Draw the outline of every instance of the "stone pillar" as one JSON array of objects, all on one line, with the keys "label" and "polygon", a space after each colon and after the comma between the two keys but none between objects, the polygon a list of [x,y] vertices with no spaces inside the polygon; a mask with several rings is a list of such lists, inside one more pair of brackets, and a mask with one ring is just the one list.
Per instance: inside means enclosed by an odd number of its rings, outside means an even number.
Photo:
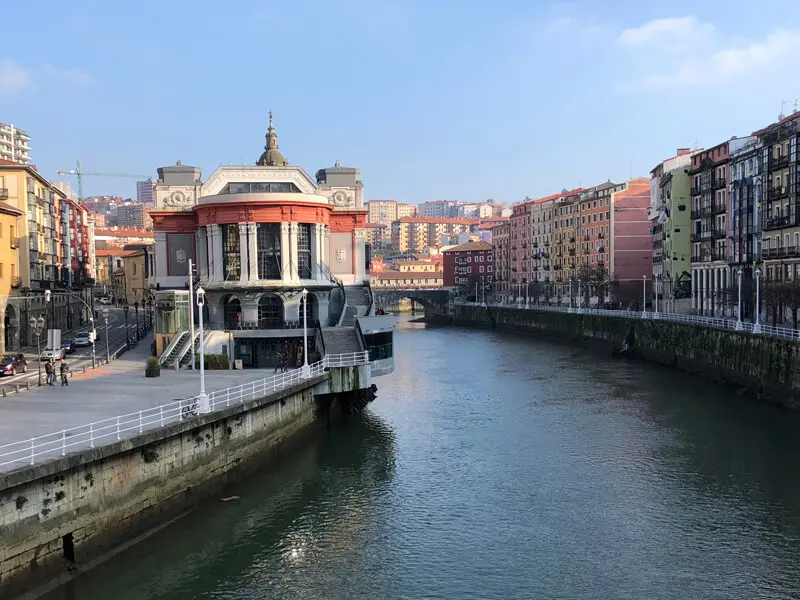
[{"label": "stone pillar", "polygon": [[258,300],[254,297],[247,296],[249,297],[242,297],[240,300],[242,311],[242,323],[254,323],[258,321]]},{"label": "stone pillar", "polygon": [[[155,262],[156,272],[155,274],[157,278],[168,276],[167,261],[167,233],[162,231],[156,231],[154,234],[155,254],[156,258]],[[108,276],[113,277],[113,266]]]},{"label": "stone pillar", "polygon": [[197,268],[200,279],[205,280],[209,280],[208,259],[208,250],[207,231],[206,227],[201,227],[197,229],[196,236],[196,260]]},{"label": "stone pillar", "polygon": [[210,243],[210,250],[209,254],[211,258],[211,263],[209,267],[211,281],[224,281],[223,257],[222,244],[222,231],[220,225],[214,223],[206,228],[211,230]]},{"label": "stone pillar", "polygon": [[365,256],[366,235],[364,229],[357,229],[353,231],[354,241],[354,250],[355,254],[353,257],[353,268],[354,282],[358,284],[365,280],[366,273]]},{"label": "stone pillar", "polygon": [[692,308],[697,309],[698,300],[697,293],[697,278],[698,270],[692,270],[691,285]]},{"label": "stone pillar", "polygon": [[248,244],[247,236],[248,228],[248,223],[238,223],[240,247],[239,251],[240,253],[240,282],[244,283],[248,282],[250,278],[249,271]]},{"label": "stone pillar", "polygon": [[249,265],[250,281],[256,281],[259,279],[258,272],[258,256],[257,233],[257,223],[251,222],[247,223],[248,237],[248,247]]},{"label": "stone pillar", "polygon": [[281,235],[280,243],[281,247],[281,273],[283,282],[287,282],[291,281],[290,264],[290,250],[289,227],[289,223],[282,222],[280,227]]},{"label": "stone pillar", "polygon": [[329,255],[330,253],[330,227],[326,225],[322,228],[321,251],[321,263],[323,272],[327,274],[331,272]]},{"label": "stone pillar", "polygon": [[311,268],[311,276],[313,280],[317,281],[321,278],[320,257],[321,237],[322,239],[321,228],[321,224],[311,224],[311,238],[310,242],[311,248],[311,259],[312,263]]},{"label": "stone pillar", "polygon": [[317,295],[317,317],[322,326],[328,326],[329,320],[329,302],[330,292],[322,292]]},{"label": "stone pillar", "polygon": [[298,255],[298,235],[299,225],[296,221],[289,223],[289,238],[290,260],[290,281],[295,282],[299,282]]}]

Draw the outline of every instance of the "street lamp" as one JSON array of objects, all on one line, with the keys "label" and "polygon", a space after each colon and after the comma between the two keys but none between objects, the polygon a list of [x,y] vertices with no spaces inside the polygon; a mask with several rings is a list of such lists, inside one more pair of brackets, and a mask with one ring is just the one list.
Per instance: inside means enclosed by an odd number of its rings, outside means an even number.
[{"label": "street lamp", "polygon": [[130,341],[128,327],[128,319],[129,307],[126,303],[123,307],[123,310],[125,318],[126,343],[127,350],[130,350]]},{"label": "street lamp", "polygon": [[[302,291],[303,309],[303,329],[304,351],[303,355],[304,361],[302,367],[301,374],[303,378],[310,378],[310,368],[308,362],[307,332],[307,302],[308,292],[304,287]],[[476,293],[476,304],[477,302],[477,291]]]},{"label": "street lamp", "polygon": [[577,307],[577,311],[580,315],[582,312],[582,293],[581,289],[582,285],[582,280],[578,278],[578,286]]},{"label": "street lamp", "polygon": [[755,317],[755,321],[753,329],[753,333],[761,333],[762,331],[760,320],[760,283],[761,273],[760,269],[755,269],[756,283],[756,294]]},{"label": "street lamp", "polygon": [[643,284],[643,305],[642,318],[645,319],[647,318],[646,303],[646,288],[647,276],[643,274],[642,278]]},{"label": "street lamp", "polygon": [[139,326],[138,313],[139,303],[137,299],[134,304],[135,313],[136,321],[136,337],[137,343],[140,339]]},{"label": "street lamp", "polygon": [[654,275],[653,281],[654,285],[654,310],[653,319],[659,319],[658,300],[659,288],[658,284],[660,280],[660,275]]},{"label": "street lamp", "polygon": [[150,328],[152,331],[153,327],[153,302],[151,297],[147,301],[147,306],[149,314],[149,320]]},{"label": "street lamp", "polygon": [[196,301],[198,307],[199,321],[199,335],[200,357],[200,393],[198,397],[198,410],[201,414],[210,412],[209,402],[209,398],[205,391],[204,370],[204,341],[203,318],[203,310],[205,293],[202,287],[198,287],[195,291]]},{"label": "street lamp", "polygon": [[110,361],[109,338],[108,337],[108,324],[109,310],[107,306],[103,306],[102,315],[104,320],[105,330],[106,352],[106,362],[109,363]]},{"label": "street lamp", "polygon": [[41,360],[40,341],[40,337],[45,325],[45,321],[43,316],[39,316],[38,318],[31,316],[29,320],[29,325],[31,329],[36,336],[37,342],[38,373],[38,385],[42,386],[41,377]]},{"label": "street lamp", "polygon": [[742,290],[742,270],[740,267],[737,271],[738,279],[738,299],[737,316],[737,320],[735,330],[739,331],[743,330],[743,326],[741,318]]},{"label": "street lamp", "polygon": [[569,303],[568,312],[571,313],[573,312],[572,305],[572,280],[570,277],[569,284],[569,299],[568,297]]}]

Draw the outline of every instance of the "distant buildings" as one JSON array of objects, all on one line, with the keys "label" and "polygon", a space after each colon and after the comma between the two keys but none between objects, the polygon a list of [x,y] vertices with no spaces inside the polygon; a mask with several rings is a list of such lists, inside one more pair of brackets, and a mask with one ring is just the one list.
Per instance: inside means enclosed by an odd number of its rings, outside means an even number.
[{"label": "distant buildings", "polygon": [[11,124],[0,123],[0,159],[22,164],[27,164],[31,161],[29,157],[30,149],[28,143],[31,139],[27,132],[21,129],[15,127]]},{"label": "distant buildings", "polygon": [[427,247],[440,245],[441,235],[451,235],[465,232],[476,231],[480,221],[476,219],[466,219],[419,217],[405,217],[392,222],[392,249],[397,252],[424,252]]},{"label": "distant buildings", "polygon": [[150,206],[154,205],[154,194],[155,182],[151,179],[137,182],[137,202],[140,204],[144,204]]},{"label": "distant buildings", "polygon": [[443,277],[444,285],[448,287],[458,287],[465,288],[468,293],[476,289],[485,296],[487,288],[491,289],[491,283],[494,279],[493,262],[494,262],[492,245],[482,241],[470,242],[444,250]]}]

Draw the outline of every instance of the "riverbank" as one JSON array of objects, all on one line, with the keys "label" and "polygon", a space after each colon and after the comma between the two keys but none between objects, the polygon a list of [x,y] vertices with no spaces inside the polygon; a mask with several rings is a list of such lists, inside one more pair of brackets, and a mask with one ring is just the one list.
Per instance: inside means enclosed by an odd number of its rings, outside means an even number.
[{"label": "riverbank", "polygon": [[457,305],[449,322],[458,325],[541,335],[594,346],[617,355],[647,360],[743,387],[758,398],[794,409],[800,408],[800,357],[797,342],[726,330],[708,328],[674,322],[535,310],[510,307],[489,307]]}]

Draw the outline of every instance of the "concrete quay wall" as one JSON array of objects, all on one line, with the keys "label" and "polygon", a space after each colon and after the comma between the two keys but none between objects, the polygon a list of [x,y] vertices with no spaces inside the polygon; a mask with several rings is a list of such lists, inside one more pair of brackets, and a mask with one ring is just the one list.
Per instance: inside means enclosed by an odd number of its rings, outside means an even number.
[{"label": "concrete quay wall", "polygon": [[316,422],[328,422],[336,396],[315,396],[327,383],[327,373],[267,396],[98,447],[77,452],[49,461],[0,474],[0,597],[12,597],[15,592],[64,573],[74,565],[80,565],[179,513],[217,490],[233,477],[273,456],[290,439]]},{"label": "concrete quay wall", "polygon": [[800,346],[797,342],[741,332],[703,327],[661,320],[621,318],[590,314],[569,313],[507,307],[485,307],[457,305],[451,321],[458,325],[489,328],[512,332],[531,333],[597,346],[616,353],[628,342],[633,351],[621,355],[649,360],[689,372],[701,374],[745,388],[760,398],[791,408],[800,408]]}]

